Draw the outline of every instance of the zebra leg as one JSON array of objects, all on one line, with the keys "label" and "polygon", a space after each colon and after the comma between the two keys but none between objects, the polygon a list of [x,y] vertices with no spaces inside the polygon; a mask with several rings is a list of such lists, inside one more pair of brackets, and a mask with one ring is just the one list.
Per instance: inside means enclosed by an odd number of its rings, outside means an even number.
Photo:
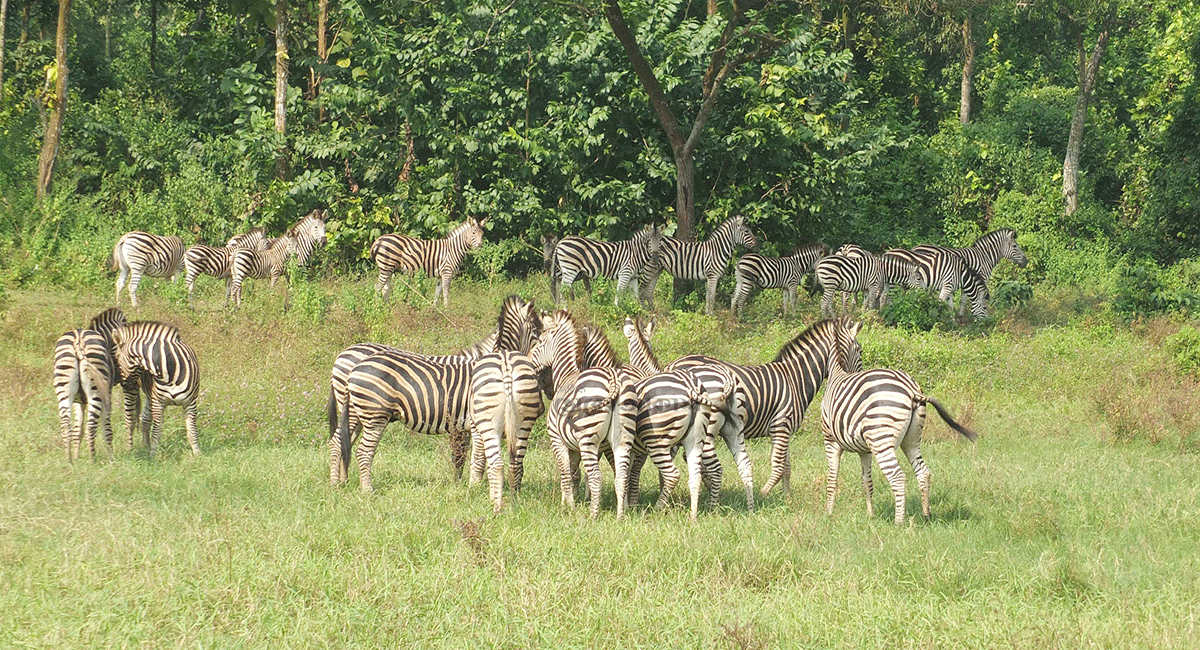
[{"label": "zebra leg", "polygon": [[550,445],[559,471],[560,493],[560,504],[566,506],[574,508],[574,494],[571,463],[567,446],[558,436],[550,436]]},{"label": "zebra leg", "polygon": [[783,298],[783,307],[784,315],[787,316],[794,314],[797,297],[797,285],[789,285],[782,290]]},{"label": "zebra leg", "polygon": [[716,453],[715,440],[706,437],[701,446],[700,455],[700,469],[701,481],[708,487],[708,502],[714,506],[719,504],[723,470]]},{"label": "zebra leg", "polygon": [[375,290],[382,298],[385,302],[389,300],[391,289],[390,279],[395,270],[384,270],[380,269],[378,277],[375,286]]},{"label": "zebra leg", "polygon": [[[451,278],[450,273],[444,273],[441,278],[441,293],[443,300],[443,308],[448,308],[448,295]],[[435,291],[435,303],[437,296]]]},{"label": "zebra leg", "polygon": [[927,522],[931,517],[930,502],[931,482],[932,472],[923,459],[919,447],[925,416],[924,405],[920,405],[915,411],[905,435],[901,442],[901,448],[908,459],[917,478],[921,494],[922,506],[922,514]]},{"label": "zebra leg", "polygon": [[[640,477],[645,463],[647,459],[647,455],[643,452],[633,451],[630,455],[628,474],[628,481],[626,493],[626,500],[627,506],[631,508],[635,507],[639,504],[640,494]],[[662,478],[660,475],[660,491],[662,486]]]},{"label": "zebra leg", "polygon": [[111,393],[106,395],[102,405],[101,422],[104,432],[104,437],[108,447],[110,460],[113,454],[113,433],[111,425]]},{"label": "zebra leg", "polygon": [[73,459],[71,451],[71,443],[73,436],[72,418],[73,398],[68,395],[59,394],[60,433],[67,459],[70,463]]},{"label": "zebra leg", "polygon": [[136,294],[142,275],[142,270],[131,269],[128,290],[132,305],[134,308],[138,307],[138,303]]},{"label": "zebra leg", "polygon": [[192,452],[193,456],[200,456],[201,454],[198,442],[197,415],[198,408],[195,399],[185,406],[185,423],[187,439]]},{"label": "zebra leg", "polygon": [[826,507],[827,515],[832,515],[833,506],[838,489],[838,472],[843,451],[839,444],[827,436],[824,443],[827,462],[826,493]]},{"label": "zebra leg", "polygon": [[872,457],[870,453],[859,453],[862,469],[862,485],[864,493],[866,499],[867,513],[869,519],[874,518],[873,495],[872,468]]},{"label": "zebra leg", "polygon": [[362,429],[361,440],[356,453],[360,479],[360,492],[373,492],[372,471],[372,465],[373,457],[387,423],[386,417],[379,417],[361,422]]},{"label": "zebra leg", "polygon": [[[664,509],[668,506],[670,497],[680,478],[680,470],[673,462],[668,448],[654,447],[649,450],[650,457],[659,471],[661,480],[661,486],[656,508]],[[699,481],[699,475],[696,480]],[[697,492],[699,487],[697,484]]]},{"label": "zebra leg", "polygon": [[586,442],[580,441],[580,454],[581,462],[586,478],[587,489],[590,501],[589,505],[590,515],[592,519],[598,518],[601,504],[601,490],[602,480],[599,462],[599,455],[595,439]]},{"label": "zebra leg", "polygon": [[619,296],[631,286],[636,299],[638,295],[638,285],[637,280],[633,275],[631,270],[622,270],[618,275],[617,285],[614,294],[614,306],[619,306]]},{"label": "zebra leg", "polygon": [[[150,415],[149,441],[148,446],[150,451],[148,456],[153,459],[154,453],[160,443],[163,424],[163,419],[164,405],[161,398],[156,390],[150,392],[149,398],[147,402]],[[144,439],[147,435],[147,423],[143,413],[143,433]]]},{"label": "zebra leg", "polygon": [[95,461],[96,453],[96,435],[104,409],[101,395],[98,393],[92,396],[88,401],[86,424],[87,428],[87,437],[91,459]]},{"label": "zebra leg", "polygon": [[82,426],[82,413],[81,404],[72,398],[66,407],[65,411],[60,410],[63,429],[63,440],[68,462],[73,462],[77,456],[76,447],[77,429]]},{"label": "zebra leg", "polygon": [[124,403],[124,422],[128,431],[128,449],[133,450],[134,433],[137,421],[137,414],[141,407],[140,402],[141,397],[140,388],[135,385],[132,389],[123,385]]},{"label": "zebra leg", "polygon": [[336,428],[328,440],[328,444],[330,459],[330,486],[337,486],[345,482],[346,478],[341,471],[342,462],[341,459],[341,449],[339,436],[339,432]]},{"label": "zebra leg", "polygon": [[705,314],[711,316],[714,312],[714,305],[716,298],[716,292],[719,279],[719,275],[712,275],[707,278],[706,293],[706,303]]},{"label": "zebra leg", "polygon": [[760,492],[764,496],[780,482],[785,494],[790,494],[790,481],[789,434],[786,425],[777,425],[770,430],[771,444],[771,472],[769,477]]},{"label": "zebra leg", "polygon": [[744,437],[741,433],[728,433],[722,431],[722,435],[730,452],[734,459],[740,477],[743,483],[748,511],[754,511],[754,496],[752,466],[747,450],[746,452]]},{"label": "zebra leg", "polygon": [[187,289],[187,298],[189,307],[194,307],[193,294],[195,281],[199,273],[198,269],[188,266],[185,276],[185,282]]},{"label": "zebra leg", "polygon": [[[689,444],[685,443],[686,448],[684,453],[689,475],[690,518],[693,522],[697,520],[700,490],[702,481],[701,462],[702,449],[706,441],[701,441],[697,445],[695,440]],[[716,486],[719,494],[719,482]],[[717,502],[714,498],[713,503]]]},{"label": "zebra leg", "polygon": [[468,486],[472,488],[480,482],[484,477],[486,469],[486,458],[485,445],[483,441],[483,434],[479,427],[478,423],[472,418],[470,423],[471,431],[470,436],[471,454],[471,468],[469,479]]},{"label": "zebra leg", "polygon": [[[903,525],[905,518],[906,492],[906,480],[903,470],[900,466],[896,453],[896,448],[889,443],[879,444],[874,454],[882,472],[888,481],[893,493],[895,508],[895,525]],[[890,441],[892,436],[884,436]]]},{"label": "zebra leg", "polygon": [[150,450],[152,457],[153,448],[151,445],[151,435],[153,420],[153,412],[152,403],[154,399],[154,394],[152,389],[150,392],[146,392],[145,399],[140,416],[142,438],[144,446]]},{"label": "zebra leg", "polygon": [[455,482],[460,482],[469,452],[471,442],[469,432],[452,427],[449,433],[449,438],[452,469]]},{"label": "zebra leg", "polygon": [[836,290],[834,287],[828,287],[823,290],[821,302],[821,313],[823,318],[828,318],[832,316],[832,302],[834,294]]}]

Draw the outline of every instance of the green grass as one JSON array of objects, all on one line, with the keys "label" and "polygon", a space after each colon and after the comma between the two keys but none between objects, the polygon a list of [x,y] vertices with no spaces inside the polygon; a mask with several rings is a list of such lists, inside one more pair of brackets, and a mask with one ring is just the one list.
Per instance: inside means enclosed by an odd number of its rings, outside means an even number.
[{"label": "green grass", "polygon": [[[491,328],[499,300],[512,290],[548,303],[544,278],[524,283],[454,284],[448,311],[398,285],[391,307],[373,298],[370,279],[292,285],[292,310],[283,315],[283,292],[256,283],[240,312],[222,311],[219,283],[202,285],[197,312],[187,310],[180,290],[153,279],[142,285],[140,317],[178,324],[202,363],[201,458],[189,458],[179,409],[168,408],[161,456],[149,462],[139,441],[131,453],[118,416],[115,457],[67,464],[61,449],[50,379],[50,354],[57,336],[107,306],[107,291],[9,290],[0,330],[0,647],[610,647],[633,648],[913,647],[960,648],[1196,647],[1200,589],[1199,400],[1195,380],[1174,371],[1160,341],[1099,317],[1059,311],[1043,302],[967,332],[907,333],[872,323],[862,335],[865,363],[903,368],[982,435],[976,446],[963,443],[931,413],[922,450],[934,473],[932,521],[893,526],[887,483],[876,473],[876,518],[867,520],[855,462],[846,462],[833,517],[823,514],[824,463],[814,406],[792,445],[792,495],[774,492],[747,514],[729,458],[721,504],[688,523],[683,486],[667,512],[641,510],[618,522],[610,494],[599,521],[562,509],[541,423],[527,463],[526,490],[493,517],[485,490],[451,482],[446,441],[390,427],[375,459],[375,495],[329,486],[324,407],[330,362],[343,346],[366,339],[437,353],[471,343]],[[662,313],[654,344],[662,360],[697,351],[747,363],[764,362],[814,318],[811,301],[795,320],[777,320],[778,292],[766,292],[750,305],[750,325],[683,312]],[[632,306],[613,308],[601,282],[594,298],[571,304],[582,318],[603,325],[622,350],[617,323]],[[765,479],[767,442],[750,443],[758,485]],[[656,476],[643,476],[643,505],[656,498]],[[907,512],[918,515],[919,500],[911,489]]]}]

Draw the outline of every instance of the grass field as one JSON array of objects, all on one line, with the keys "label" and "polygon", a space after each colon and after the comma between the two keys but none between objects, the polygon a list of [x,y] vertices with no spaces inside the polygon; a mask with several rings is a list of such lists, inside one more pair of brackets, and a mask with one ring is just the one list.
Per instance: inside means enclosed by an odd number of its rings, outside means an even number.
[{"label": "grass field", "polygon": [[[108,291],[9,290],[0,319],[0,647],[172,647],[909,648],[1194,648],[1200,646],[1200,397],[1195,380],[1174,371],[1159,342],[1178,325],[1165,320],[1129,325],[1090,313],[1086,300],[1038,293],[1030,305],[968,333],[907,333],[871,323],[861,336],[865,365],[902,367],[982,436],[975,446],[962,441],[931,413],[922,450],[933,471],[932,521],[893,526],[887,483],[876,473],[875,519],[867,519],[854,459],[843,464],[841,491],[832,518],[823,512],[824,459],[818,433],[819,396],[792,444],[792,494],[772,493],[747,513],[728,458],[722,502],[689,524],[682,485],[667,512],[640,510],[618,522],[610,493],[599,521],[562,509],[541,423],[527,463],[526,490],[493,517],[485,490],[451,482],[446,440],[389,427],[375,462],[375,495],[329,486],[324,411],[330,361],[345,345],[369,339],[431,353],[453,350],[486,334],[502,297],[513,290],[547,303],[544,277],[524,283],[454,284],[450,309],[442,312],[400,286],[390,308],[372,298],[370,280],[295,284],[286,316],[281,293],[253,286],[240,313],[222,311],[216,282],[201,291],[198,311],[188,311],[180,289],[150,279],[135,317],[172,321],[196,350],[202,367],[201,458],[189,457],[180,410],[168,408],[161,455],[148,461],[139,441],[131,452],[117,416],[115,456],[67,464],[61,446],[49,371],[56,337],[110,305]],[[813,319],[811,301],[795,321],[771,318],[778,298],[764,294],[752,307],[749,326],[681,311],[663,314],[654,342],[661,360],[701,351],[738,362],[764,362]],[[582,318],[603,325],[621,350],[618,312],[600,293],[573,305]],[[767,441],[750,443],[757,485],[766,478]],[[657,496],[656,475],[643,475],[643,505]],[[918,516],[919,500],[911,488],[907,512]]]}]

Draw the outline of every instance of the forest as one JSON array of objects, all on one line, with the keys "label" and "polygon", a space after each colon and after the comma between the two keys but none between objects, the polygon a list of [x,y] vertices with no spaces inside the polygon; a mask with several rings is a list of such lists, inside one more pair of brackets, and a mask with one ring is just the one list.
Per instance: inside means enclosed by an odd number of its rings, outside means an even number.
[{"label": "forest", "polygon": [[331,211],[321,273],[367,269],[370,242],[387,232],[440,237],[466,216],[489,217],[486,244],[467,268],[475,277],[520,276],[541,266],[539,236],[577,234],[616,240],[651,222],[684,239],[702,236],[728,216],[743,213],[773,255],[819,240],[833,246],[850,241],[877,249],[928,242],[963,246],[996,227],[1013,227],[1032,262],[1025,269],[1003,268],[992,293],[1019,299],[1040,283],[1083,287],[1127,314],[1194,310],[1200,291],[1200,163],[1195,154],[1200,136],[1200,8],[1188,1],[1060,0],[1008,3],[981,0],[850,2],[617,2],[379,2],[7,0],[0,7],[0,139],[0,273],[8,286],[107,284],[109,247],[124,231],[144,230],[212,244],[254,225],[278,232],[313,208]]}]

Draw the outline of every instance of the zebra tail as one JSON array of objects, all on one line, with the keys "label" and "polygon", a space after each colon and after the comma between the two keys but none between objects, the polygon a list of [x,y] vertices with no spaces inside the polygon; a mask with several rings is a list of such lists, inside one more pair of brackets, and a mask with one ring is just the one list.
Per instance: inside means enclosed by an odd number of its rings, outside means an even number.
[{"label": "zebra tail", "polygon": [[552,300],[555,304],[559,302],[559,290],[561,282],[561,278],[560,259],[558,253],[558,248],[556,244],[551,257],[550,278],[550,284]]},{"label": "zebra tail", "polygon": [[335,396],[335,391],[331,385],[329,397],[327,403],[327,418],[329,429],[329,439],[332,441],[338,425],[338,411]]},{"label": "zebra tail", "polygon": [[938,413],[947,424],[957,432],[967,438],[970,442],[975,442],[979,435],[958,423],[953,419],[948,411],[940,402],[933,398],[928,396],[920,396],[919,399],[934,406]]},{"label": "zebra tail", "polygon": [[504,412],[504,430],[510,459],[514,457],[517,449],[517,425],[516,418],[517,404],[512,385],[511,367],[509,367],[504,380],[505,395]]},{"label": "zebra tail", "polygon": [[339,442],[341,449],[341,458],[343,469],[348,473],[350,464],[351,446],[352,437],[349,428],[349,414],[350,402],[348,394],[345,402],[341,407],[339,417]]},{"label": "zebra tail", "polygon": [[114,246],[113,250],[110,256],[110,271],[119,271],[118,256],[118,251],[121,245],[122,237]]}]

